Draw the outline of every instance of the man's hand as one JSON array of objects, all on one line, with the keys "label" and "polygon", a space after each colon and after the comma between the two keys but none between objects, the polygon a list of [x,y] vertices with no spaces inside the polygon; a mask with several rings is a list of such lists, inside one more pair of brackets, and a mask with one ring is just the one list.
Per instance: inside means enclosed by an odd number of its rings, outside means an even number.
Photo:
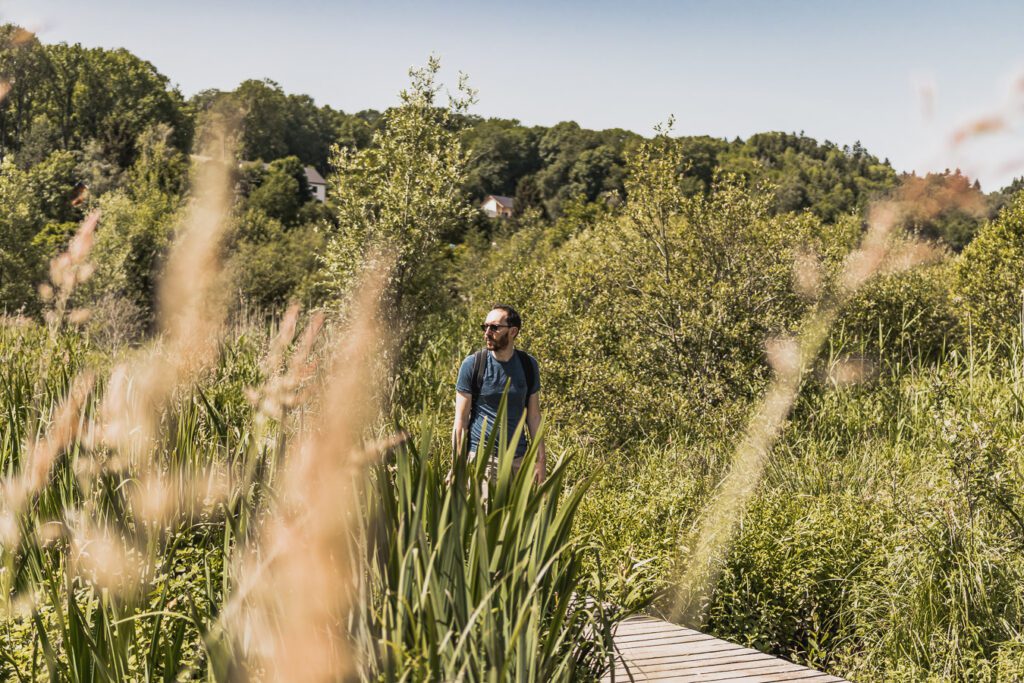
[{"label": "man's hand", "polygon": [[535,482],[539,485],[543,483],[545,479],[546,475],[546,464],[543,459],[538,459],[535,469]]}]

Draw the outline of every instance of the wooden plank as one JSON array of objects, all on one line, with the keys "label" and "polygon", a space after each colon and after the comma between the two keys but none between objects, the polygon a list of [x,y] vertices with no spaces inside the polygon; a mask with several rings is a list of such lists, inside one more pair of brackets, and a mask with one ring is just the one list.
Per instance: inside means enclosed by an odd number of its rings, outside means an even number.
[{"label": "wooden plank", "polygon": [[629,647],[637,643],[656,643],[679,642],[697,642],[703,640],[714,640],[714,637],[704,634],[697,634],[693,635],[674,633],[661,633],[653,635],[647,635],[639,634],[623,639],[618,637],[614,637],[614,642],[621,648]]},{"label": "wooden plank", "polygon": [[654,631],[631,631],[624,633],[616,633],[612,635],[616,642],[626,642],[637,639],[662,637],[667,636],[675,636],[693,638],[706,638],[711,636],[699,632],[691,631],[685,631],[681,629],[665,629]]},{"label": "wooden plank", "polygon": [[649,617],[634,617],[621,622],[613,636],[615,651],[612,668],[602,676],[601,681],[652,681],[696,683],[703,681],[711,683],[734,680],[743,683],[780,683],[786,681],[805,681],[809,683],[846,683],[843,679],[821,672],[689,629]]},{"label": "wooden plank", "polygon": [[694,676],[724,672],[747,671],[755,672],[764,669],[802,671],[808,671],[805,667],[780,659],[771,658],[763,660],[716,663],[705,663],[702,667],[681,670],[677,668],[678,662],[671,661],[642,666],[645,671],[659,671],[671,667],[673,671],[678,671],[682,675]]},{"label": "wooden plank", "polygon": [[622,655],[631,659],[640,659],[650,656],[659,657],[670,656],[692,656],[706,653],[731,651],[762,654],[748,648],[742,648],[731,643],[715,639],[693,643],[686,643],[670,647],[661,648],[657,647],[638,647],[621,650]]},{"label": "wooden plank", "polygon": [[769,663],[759,663],[753,666],[747,665],[732,666],[727,668],[715,667],[704,669],[692,669],[687,672],[681,672],[672,668],[665,667],[655,670],[650,670],[644,667],[644,673],[650,676],[654,674],[671,673],[674,680],[690,682],[732,680],[767,674],[792,674],[797,677],[804,676],[808,674],[821,675],[821,673],[781,660]]},{"label": "wooden plank", "polygon": [[[744,672],[738,672],[730,676],[715,678],[708,678],[696,676],[681,677],[673,672],[646,674],[644,678],[635,680],[647,683],[725,683],[733,682],[740,683],[826,683],[828,675],[811,670],[806,670],[802,672],[795,672],[752,674]],[[620,683],[617,678],[616,683]]]},{"label": "wooden plank", "polygon": [[684,672],[689,669],[733,663],[743,663],[752,666],[763,660],[767,656],[762,653],[741,653],[728,652],[724,653],[711,653],[704,655],[692,657],[677,663],[677,668],[680,672]]},{"label": "wooden plank", "polygon": [[681,629],[670,624],[658,627],[656,626],[650,626],[642,628],[624,629],[616,629],[612,635],[615,639],[622,638],[635,638],[638,636],[653,636],[665,633],[678,633],[682,632],[688,635],[704,635],[697,631],[690,631]]},{"label": "wooden plank", "polygon": [[[752,673],[739,670],[723,677],[711,678],[697,674],[684,674],[678,671],[665,671],[653,672],[619,666],[615,669],[614,683],[621,683],[631,681],[674,683],[697,683],[701,681],[709,681],[709,683],[722,683],[726,681],[737,681],[741,683],[784,683],[788,681],[800,681],[804,683],[849,683],[842,679],[834,676],[808,669],[770,673]],[[610,671],[600,679],[602,682],[613,683]]]}]

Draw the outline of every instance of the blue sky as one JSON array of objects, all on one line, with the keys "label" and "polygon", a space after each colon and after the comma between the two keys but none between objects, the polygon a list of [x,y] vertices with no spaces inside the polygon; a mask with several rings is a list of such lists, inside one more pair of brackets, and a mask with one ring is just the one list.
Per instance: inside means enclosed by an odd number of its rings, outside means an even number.
[{"label": "blue sky", "polygon": [[[0,0],[0,19],[34,28],[45,42],[69,41],[91,46],[124,47],[151,61],[188,95],[207,87],[230,89],[246,78],[272,78],[290,92],[301,92],[346,111],[390,106],[407,80],[406,69],[439,54],[451,83],[457,70],[466,71],[480,95],[475,113],[546,125],[569,119],[591,128],[622,127],[649,134],[653,125],[674,114],[677,132],[730,138],[767,130],[799,131],[844,145],[858,141],[902,170],[925,171],[960,166],[991,190],[1024,173],[1024,88],[1011,97],[1011,86],[1024,72],[1024,2],[828,2],[824,1],[610,2],[369,2],[190,0],[157,4],[119,0]],[[1011,124],[1006,130],[952,149],[949,141],[956,128],[981,116],[999,115]]]}]

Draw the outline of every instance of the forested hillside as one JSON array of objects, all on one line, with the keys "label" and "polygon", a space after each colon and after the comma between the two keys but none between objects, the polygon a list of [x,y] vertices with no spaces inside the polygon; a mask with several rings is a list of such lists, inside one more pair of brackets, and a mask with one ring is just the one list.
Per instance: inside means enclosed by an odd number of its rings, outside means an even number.
[{"label": "forested hillside", "polygon": [[[141,320],[152,312],[152,285],[178,209],[186,194],[189,156],[203,144],[204,129],[213,121],[237,119],[237,224],[230,242],[239,306],[274,308],[293,298],[317,305],[322,299],[313,285],[325,239],[335,227],[335,210],[311,202],[303,167],[310,164],[330,181],[335,170],[332,149],[364,150],[375,145],[373,137],[385,125],[386,115],[372,110],[349,114],[318,104],[306,95],[288,94],[273,81],[246,81],[230,92],[206,90],[186,99],[155,66],[123,50],[43,43],[21,28],[3,27],[0,77],[12,87],[0,106],[0,145],[5,221],[0,304],[8,312],[38,310],[31,282],[40,282],[48,260],[62,247],[86,212],[97,206],[104,211],[99,262],[130,263],[132,272],[104,280],[103,294],[125,298]],[[450,121],[468,157],[459,190],[474,205],[490,194],[514,197],[517,218],[527,214],[549,221],[581,211],[610,211],[626,199],[626,159],[645,138],[621,129],[590,131],[568,121],[550,127],[526,126],[509,119],[479,119],[467,109]],[[790,133],[764,133],[730,141],[698,136],[680,138],[682,190],[687,195],[707,194],[718,177],[735,176],[751,187],[767,187],[773,213],[809,211],[829,224],[863,210],[870,199],[885,196],[899,181],[892,168],[859,145],[841,146]],[[913,229],[960,250],[977,230],[979,213],[954,208],[916,223]],[[955,172],[922,179],[924,185],[965,184],[964,192],[975,192],[980,215],[990,215],[1002,204],[1002,194],[986,196]],[[460,244],[471,235],[492,233],[500,225],[476,216],[450,228],[444,238]],[[515,230],[518,218],[500,228]]]},{"label": "forested hillside", "polygon": [[[301,675],[307,680],[588,680],[605,666],[608,629],[632,609],[647,609],[780,656],[856,680],[1014,680],[1024,674],[1023,371],[1024,207],[1020,181],[990,194],[957,170],[906,177],[854,141],[820,142],[799,133],[767,132],[736,140],[676,135],[671,119],[645,135],[619,129],[592,132],[570,121],[547,127],[474,115],[477,93],[464,82],[442,88],[437,59],[410,71],[410,83],[387,111],[342,112],[265,80],[183,96],[155,66],[123,50],[43,43],[22,28],[0,28],[0,243],[0,485],[1,680],[256,680]],[[481,496],[482,465],[453,467],[451,433],[454,376],[462,359],[480,346],[479,324],[495,302],[511,303],[524,314],[520,344],[539,359],[550,479],[540,487],[504,465],[490,501]],[[515,199],[508,217],[487,217],[480,205],[490,195]],[[322,175],[327,201],[313,195]]]}]

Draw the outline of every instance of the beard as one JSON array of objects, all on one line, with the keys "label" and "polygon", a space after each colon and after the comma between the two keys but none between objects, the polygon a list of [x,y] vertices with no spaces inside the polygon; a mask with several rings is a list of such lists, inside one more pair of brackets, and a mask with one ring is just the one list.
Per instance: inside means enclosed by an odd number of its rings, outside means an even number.
[{"label": "beard", "polygon": [[504,335],[487,338],[485,339],[487,350],[501,351],[508,347],[509,343],[509,339],[508,334],[504,334]]}]

